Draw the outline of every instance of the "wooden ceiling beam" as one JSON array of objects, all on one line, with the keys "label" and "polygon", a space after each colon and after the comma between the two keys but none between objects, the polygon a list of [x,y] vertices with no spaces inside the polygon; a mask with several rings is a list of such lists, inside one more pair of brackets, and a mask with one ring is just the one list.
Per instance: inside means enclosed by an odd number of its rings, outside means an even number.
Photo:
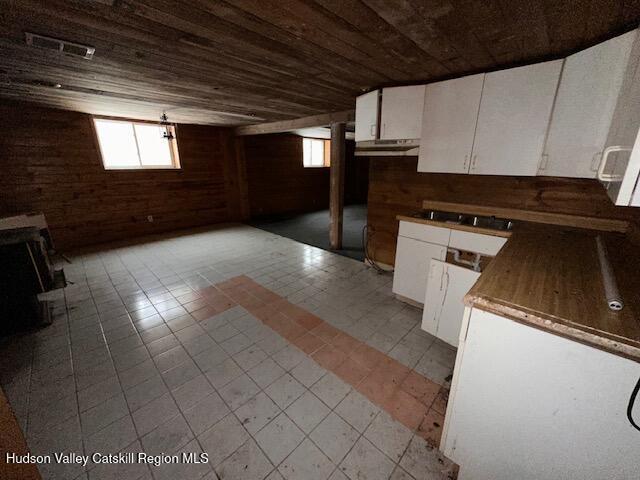
[{"label": "wooden ceiling beam", "polygon": [[355,110],[344,110],[346,111],[335,112],[305,117],[292,120],[286,120],[238,127],[234,129],[235,135],[240,136],[266,134],[281,133],[303,128],[328,126],[334,123],[346,123],[355,121]]}]

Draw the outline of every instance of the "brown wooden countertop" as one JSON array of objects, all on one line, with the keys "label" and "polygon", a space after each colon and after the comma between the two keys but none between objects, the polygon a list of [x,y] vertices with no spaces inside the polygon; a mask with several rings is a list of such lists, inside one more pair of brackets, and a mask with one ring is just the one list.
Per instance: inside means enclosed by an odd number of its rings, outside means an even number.
[{"label": "brown wooden countertop", "polygon": [[606,304],[595,238],[598,232],[549,226],[517,225],[512,236],[485,270],[465,298],[466,305],[485,310],[640,362],[640,249],[628,242],[623,235],[602,233],[625,306],[622,311],[612,312]]}]

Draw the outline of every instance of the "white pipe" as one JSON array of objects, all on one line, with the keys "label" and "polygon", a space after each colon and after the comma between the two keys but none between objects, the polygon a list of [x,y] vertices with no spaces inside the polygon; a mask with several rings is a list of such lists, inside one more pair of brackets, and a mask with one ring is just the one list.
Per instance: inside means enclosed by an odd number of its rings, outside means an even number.
[{"label": "white pipe", "polygon": [[470,266],[475,270],[473,271],[479,272],[480,268],[481,254],[479,253],[475,253],[475,258],[473,261],[460,258],[461,253],[460,250],[452,248],[448,248],[448,251],[454,255],[454,262]]},{"label": "white pipe", "polygon": [[606,301],[610,309],[614,311],[620,311],[624,306],[622,298],[619,292],[617,284],[613,270],[609,261],[605,245],[599,234],[596,238],[597,251],[598,253],[601,270]]}]

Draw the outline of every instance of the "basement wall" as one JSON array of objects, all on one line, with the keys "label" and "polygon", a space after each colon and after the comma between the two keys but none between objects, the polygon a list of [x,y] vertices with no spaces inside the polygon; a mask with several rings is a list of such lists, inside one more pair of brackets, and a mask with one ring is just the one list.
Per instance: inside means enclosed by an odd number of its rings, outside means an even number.
[{"label": "basement wall", "polygon": [[602,185],[594,179],[578,179],[551,177],[519,177],[443,174],[417,173],[417,157],[371,157],[370,164],[368,202],[369,252],[378,262],[394,265],[398,223],[395,215],[412,214],[421,210],[423,199],[468,203],[477,205],[507,207],[610,218],[622,218],[640,220],[640,208],[615,207],[608,197]]},{"label": "basement wall", "polygon": [[[177,137],[181,170],[104,170],[93,130],[91,116],[83,113],[36,107],[28,104],[1,103],[0,108],[0,123],[3,134],[0,140],[0,215],[5,216],[28,212],[44,212],[58,251],[116,240],[127,240],[139,236],[216,223],[244,220],[247,213],[242,166],[236,153],[236,139],[230,129],[195,125],[177,125]],[[153,222],[147,220],[151,214]]]},{"label": "basement wall", "polygon": [[[303,168],[302,137],[291,134],[272,134],[241,137],[244,139],[250,212],[252,218],[272,215],[295,214],[327,209],[329,205],[329,168]],[[368,159],[354,156],[354,141],[347,141],[345,171],[345,204],[367,203],[368,172]]]}]

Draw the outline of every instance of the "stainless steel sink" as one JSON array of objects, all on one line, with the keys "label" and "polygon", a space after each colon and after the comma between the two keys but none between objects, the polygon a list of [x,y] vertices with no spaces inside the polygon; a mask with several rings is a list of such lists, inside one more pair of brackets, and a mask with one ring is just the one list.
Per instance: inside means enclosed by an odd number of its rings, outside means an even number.
[{"label": "stainless steel sink", "polygon": [[430,220],[460,224],[464,219],[464,215],[451,212],[433,211],[427,211],[423,217]]},{"label": "stainless steel sink", "polygon": [[452,212],[429,210],[416,215],[421,218],[442,222],[455,224],[472,226],[496,230],[507,231],[511,230],[513,227],[513,221],[506,219],[496,218],[492,216],[480,216],[460,214]]},{"label": "stainless steel sink", "polygon": [[479,227],[480,228],[485,228],[497,230],[507,231],[512,229],[513,225],[511,221],[506,219],[501,219],[493,217],[477,216],[469,216],[464,219],[461,223],[462,224]]}]

